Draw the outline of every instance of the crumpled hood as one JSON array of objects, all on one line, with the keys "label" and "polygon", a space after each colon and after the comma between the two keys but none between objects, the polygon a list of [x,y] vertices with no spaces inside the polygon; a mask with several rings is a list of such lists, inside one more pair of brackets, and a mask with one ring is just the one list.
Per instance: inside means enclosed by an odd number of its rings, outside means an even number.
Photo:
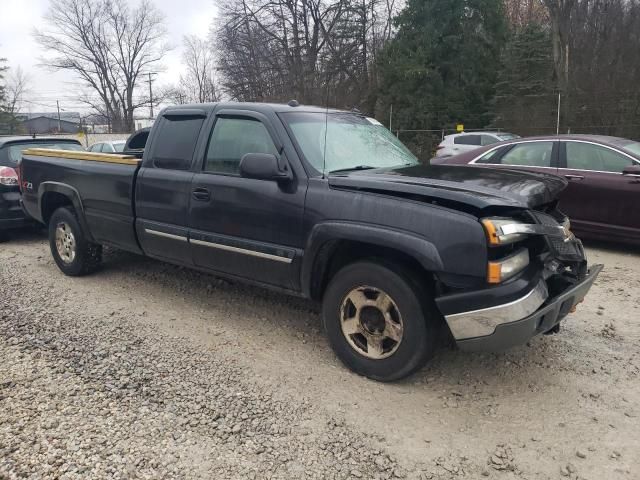
[{"label": "crumpled hood", "polygon": [[512,169],[449,165],[416,165],[405,167],[376,169],[355,171],[329,175],[328,180],[332,187],[339,188],[385,192],[391,194],[410,194],[464,203],[480,209],[493,206],[500,206],[526,208],[533,208],[553,201],[566,186],[568,181],[555,175],[528,172]]}]

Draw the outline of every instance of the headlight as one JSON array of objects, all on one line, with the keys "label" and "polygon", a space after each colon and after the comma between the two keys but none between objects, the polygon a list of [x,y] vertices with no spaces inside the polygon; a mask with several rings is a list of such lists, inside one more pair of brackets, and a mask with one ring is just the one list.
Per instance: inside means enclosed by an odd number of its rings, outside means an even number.
[{"label": "headlight", "polygon": [[489,244],[493,246],[508,244],[524,239],[527,235],[524,233],[515,233],[526,223],[510,218],[491,217],[482,219],[481,222],[486,232]]},{"label": "headlight", "polygon": [[511,255],[503,259],[488,262],[487,281],[495,284],[500,283],[512,277],[520,272],[529,265],[529,254],[528,250],[523,248]]}]

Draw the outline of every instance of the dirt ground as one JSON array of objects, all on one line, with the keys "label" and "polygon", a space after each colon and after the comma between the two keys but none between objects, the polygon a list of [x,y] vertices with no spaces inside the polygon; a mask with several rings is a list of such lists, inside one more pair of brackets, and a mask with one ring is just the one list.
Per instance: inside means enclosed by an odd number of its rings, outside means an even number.
[{"label": "dirt ground", "polygon": [[67,278],[55,267],[43,236],[26,233],[0,246],[0,478],[353,478],[640,479],[640,249],[586,243],[590,262],[606,265],[586,301],[565,320],[560,334],[534,338],[528,345],[498,354],[474,354],[442,349],[431,363],[409,379],[393,384],[380,384],[355,375],[339,364],[324,338],[316,305],[122,252],[107,251],[103,270],[86,278]]}]

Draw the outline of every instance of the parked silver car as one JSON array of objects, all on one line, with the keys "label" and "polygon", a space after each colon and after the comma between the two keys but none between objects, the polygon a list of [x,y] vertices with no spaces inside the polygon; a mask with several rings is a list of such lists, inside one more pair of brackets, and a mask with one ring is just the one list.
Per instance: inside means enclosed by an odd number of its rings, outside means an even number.
[{"label": "parked silver car", "polygon": [[451,134],[444,137],[443,141],[437,146],[436,157],[442,157],[455,155],[473,150],[482,146],[490,145],[498,142],[520,138],[519,136],[512,133],[485,131],[481,132]]},{"label": "parked silver car", "polygon": [[106,141],[92,144],[87,150],[91,152],[106,153],[116,153],[123,152],[126,142],[125,140],[118,140],[116,141]]}]

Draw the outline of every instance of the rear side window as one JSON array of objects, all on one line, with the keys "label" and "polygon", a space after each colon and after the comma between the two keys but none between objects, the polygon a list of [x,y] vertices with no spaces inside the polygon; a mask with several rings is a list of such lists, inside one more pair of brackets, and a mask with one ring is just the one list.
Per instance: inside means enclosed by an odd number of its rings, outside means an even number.
[{"label": "rear side window", "polygon": [[475,145],[480,146],[481,144],[481,136],[479,135],[462,135],[454,138],[454,144],[465,145]]},{"label": "rear side window", "polygon": [[501,155],[499,155],[505,148],[499,148],[490,151],[485,154],[476,160],[474,163],[479,163],[494,164],[499,163],[498,157]]},{"label": "rear side window", "polygon": [[536,142],[517,144],[502,156],[501,160],[501,164],[506,165],[522,166],[545,167],[550,167],[554,141],[547,142]]},{"label": "rear side window", "polygon": [[187,170],[190,168],[193,155],[199,134],[205,118],[200,117],[176,116],[177,117],[162,118],[160,127],[154,138],[154,145],[152,155],[154,167],[160,168],[178,170]]},{"label": "rear side window", "polygon": [[243,118],[217,118],[209,143],[204,170],[208,172],[227,174],[239,174],[239,164],[243,156],[248,153],[264,153],[278,155],[277,150],[266,128],[260,121]]}]

